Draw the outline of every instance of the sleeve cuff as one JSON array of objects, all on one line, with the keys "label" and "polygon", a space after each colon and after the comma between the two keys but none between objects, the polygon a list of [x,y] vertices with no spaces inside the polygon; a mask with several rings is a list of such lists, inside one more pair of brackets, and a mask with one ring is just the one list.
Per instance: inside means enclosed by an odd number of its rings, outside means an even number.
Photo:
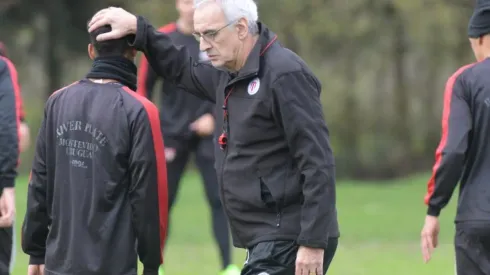
[{"label": "sleeve cuff", "polygon": [[441,209],[437,207],[431,206],[429,206],[427,211],[427,215],[437,217],[440,215]]},{"label": "sleeve cuff", "polygon": [[11,188],[15,186],[15,179],[5,178],[3,178],[0,183],[0,186],[4,188]]},{"label": "sleeve cuff", "polygon": [[43,257],[35,257],[31,256],[29,260],[29,265],[41,265],[45,264],[45,258]]},{"label": "sleeve cuff", "polygon": [[328,241],[318,240],[297,240],[297,244],[300,246],[302,246],[312,248],[320,248],[327,249]]},{"label": "sleeve cuff", "polygon": [[141,16],[137,16],[137,28],[134,40],[130,45],[140,51],[143,51],[145,47],[146,35],[146,26],[147,24],[145,19]]},{"label": "sleeve cuff", "polygon": [[144,267],[143,274],[144,275],[157,275],[159,274],[158,270],[151,269],[145,268]]}]

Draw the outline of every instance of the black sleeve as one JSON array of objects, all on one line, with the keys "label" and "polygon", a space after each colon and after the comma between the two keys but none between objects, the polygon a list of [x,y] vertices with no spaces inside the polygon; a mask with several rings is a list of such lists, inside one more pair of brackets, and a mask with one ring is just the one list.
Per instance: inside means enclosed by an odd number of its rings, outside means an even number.
[{"label": "black sleeve", "polygon": [[150,65],[160,77],[177,85],[183,86],[185,90],[201,98],[214,102],[216,101],[216,90],[219,80],[224,72],[216,69],[208,64],[195,61],[189,55],[186,49],[182,46],[175,46],[170,37],[166,34],[158,31],[146,21],[143,17],[139,16],[137,20],[137,31],[133,46],[144,53]]},{"label": "black sleeve", "polygon": [[152,100],[154,87],[158,78],[157,74],[155,72],[149,64],[144,54],[141,58],[140,65],[138,70],[137,93],[151,100]]},{"label": "black sleeve", "polygon": [[51,222],[47,213],[46,198],[47,177],[46,164],[46,115],[43,120],[37,137],[35,154],[29,181],[27,199],[27,208],[26,213],[22,227],[22,248],[25,253],[30,255],[30,264],[44,264],[45,252],[46,248],[45,245],[49,230],[48,228]]},{"label": "black sleeve", "polygon": [[215,104],[214,104],[211,102],[207,101],[203,101],[196,112],[197,116],[199,117],[206,114],[210,114],[214,116],[212,117],[215,117]]},{"label": "black sleeve", "polygon": [[327,233],[330,225],[334,221],[336,208],[335,177],[335,166],[333,154],[329,142],[329,132],[324,117],[320,100],[320,84],[313,76],[300,72],[291,72],[279,77],[273,84],[274,106],[274,116],[279,123],[283,127],[290,151],[301,173],[304,201],[301,216],[301,232],[297,241],[299,245],[310,247],[326,248],[328,239]]},{"label": "black sleeve", "polygon": [[131,183],[129,193],[129,197],[132,208],[132,215],[133,225],[137,238],[137,250],[140,260],[144,267],[144,274],[149,275],[158,274],[158,269],[163,259],[163,248],[166,235],[167,225],[168,203],[167,190],[166,171],[163,142],[160,126],[158,111],[156,107],[150,102],[146,100],[145,108],[140,110],[130,119],[131,123],[131,151],[129,163],[129,167]]},{"label": "black sleeve", "polygon": [[433,216],[439,216],[440,212],[448,203],[461,176],[464,166],[465,156],[468,146],[468,135],[472,128],[472,118],[469,106],[465,97],[464,83],[462,81],[461,77],[455,74],[448,80],[445,90],[442,123],[442,134],[440,143],[436,151],[435,157],[436,159],[432,176],[428,183],[428,191],[424,201],[428,206],[427,214]]},{"label": "black sleeve", "polygon": [[5,60],[0,60],[0,188],[14,187],[15,178],[17,175],[17,164],[19,156],[18,124],[20,115],[17,111],[18,104],[16,94],[16,84],[13,80],[13,74],[11,66]]}]

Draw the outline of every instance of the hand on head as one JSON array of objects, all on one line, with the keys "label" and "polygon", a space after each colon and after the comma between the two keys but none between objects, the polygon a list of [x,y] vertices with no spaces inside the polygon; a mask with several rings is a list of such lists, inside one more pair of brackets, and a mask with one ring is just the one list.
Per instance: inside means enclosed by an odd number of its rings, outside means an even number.
[{"label": "hand on head", "polygon": [[102,41],[121,38],[127,35],[134,34],[136,33],[137,21],[137,17],[121,8],[109,7],[101,10],[94,15],[88,25],[89,29],[89,33],[105,25],[110,25],[112,30],[109,32],[98,35],[97,38],[98,41]]}]

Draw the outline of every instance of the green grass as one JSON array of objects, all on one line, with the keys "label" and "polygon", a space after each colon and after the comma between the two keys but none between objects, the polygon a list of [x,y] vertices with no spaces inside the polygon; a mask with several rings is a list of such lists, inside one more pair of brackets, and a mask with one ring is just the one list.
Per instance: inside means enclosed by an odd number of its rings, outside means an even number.
[{"label": "green grass", "polygon": [[[453,274],[454,266],[452,240],[454,231],[453,222],[455,199],[443,213],[441,220],[441,243],[429,265],[423,264],[419,246],[419,235],[425,214],[425,208],[422,201],[425,190],[427,176],[419,176],[399,181],[395,184],[370,184],[350,182],[341,182],[338,186],[338,206],[341,234],[340,244],[328,274],[341,275],[412,275]],[[219,274],[219,260],[216,247],[213,242],[208,210],[200,181],[196,174],[190,172],[184,179],[176,207],[172,215],[172,230],[166,254],[166,274],[191,275],[206,275]],[[17,232],[19,232],[25,209],[26,178],[21,178],[17,184],[18,221]],[[14,275],[26,274],[27,258],[20,250],[20,238],[17,238],[17,254]],[[242,265],[245,255],[243,250],[235,249],[233,253],[234,263]]]}]

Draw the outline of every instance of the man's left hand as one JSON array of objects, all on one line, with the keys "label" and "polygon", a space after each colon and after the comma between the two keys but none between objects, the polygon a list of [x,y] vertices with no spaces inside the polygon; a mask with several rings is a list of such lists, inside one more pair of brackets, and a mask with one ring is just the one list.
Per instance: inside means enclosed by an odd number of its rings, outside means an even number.
[{"label": "man's left hand", "polygon": [[197,133],[200,137],[208,136],[212,135],[215,125],[214,117],[210,114],[209,113],[203,115],[197,119],[197,120],[190,124],[190,129]]},{"label": "man's left hand", "polygon": [[421,246],[423,257],[425,263],[429,262],[434,249],[438,246],[438,236],[440,228],[438,217],[427,215],[426,217],[424,226],[421,233]]},{"label": "man's left hand", "polygon": [[297,253],[296,264],[295,275],[320,275],[324,274],[323,271],[324,249],[320,248],[312,248],[300,246]]},{"label": "man's left hand", "polygon": [[0,227],[12,227],[15,216],[15,189],[11,187],[7,188],[4,188],[2,194],[0,198]]},{"label": "man's left hand", "polygon": [[121,8],[109,7],[101,10],[94,15],[89,23],[89,33],[105,25],[111,25],[111,31],[107,33],[99,34],[96,39],[99,41],[103,41],[121,38],[127,35],[131,34],[135,34],[137,29],[137,17],[133,14],[132,14]]}]

